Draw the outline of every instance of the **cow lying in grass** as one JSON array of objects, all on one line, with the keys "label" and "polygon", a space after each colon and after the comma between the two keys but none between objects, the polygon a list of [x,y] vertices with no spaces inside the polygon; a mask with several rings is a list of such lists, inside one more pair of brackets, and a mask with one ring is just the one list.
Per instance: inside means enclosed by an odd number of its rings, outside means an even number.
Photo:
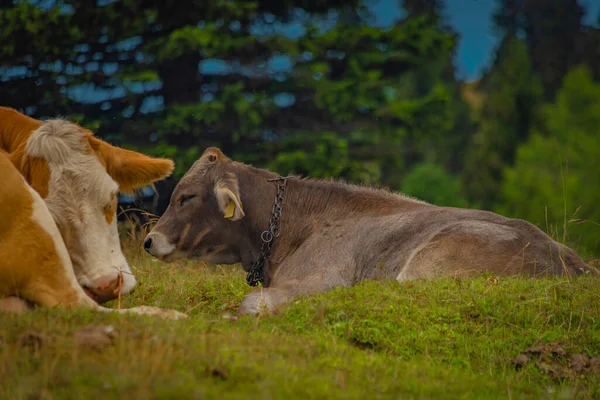
[{"label": "cow lying in grass", "polygon": [[145,239],[144,246],[149,253],[166,262],[185,257],[223,264],[241,263],[252,286],[261,281],[265,288],[248,294],[239,308],[240,313],[257,313],[262,307],[275,308],[299,293],[318,293],[337,286],[349,287],[364,279],[395,279],[399,281],[446,276],[465,276],[486,271],[499,275],[523,274],[529,276],[578,275],[587,272],[598,276],[598,271],[585,264],[573,250],[553,240],[538,228],[526,221],[506,218],[492,212],[435,206],[388,191],[312,179],[283,179],[274,173],[230,160],[217,148],[209,148],[184,176],[174,190],[169,207]]},{"label": "cow lying in grass", "polygon": [[170,175],[174,165],[171,160],[151,158],[139,153],[112,146],[95,137],[90,131],[66,120],[52,120],[45,123],[28,117],[10,108],[0,107],[0,148],[8,152],[8,158],[28,184],[43,198],[60,232],[67,249],[77,280],[89,296],[100,304],[130,292],[136,286],[136,281],[122,253],[117,228],[116,207],[118,191],[129,192]]},{"label": "cow lying in grass", "polygon": [[0,150],[0,169],[3,181],[0,187],[0,217],[2,221],[0,225],[0,310],[20,312],[26,310],[31,303],[46,307],[75,307],[90,308],[98,311],[146,314],[178,319],[186,316],[176,311],[144,306],[120,310],[109,309],[99,306],[92,298],[87,295],[77,281],[68,252],[57,227],[47,206],[40,196],[23,178],[11,162],[6,152]]}]

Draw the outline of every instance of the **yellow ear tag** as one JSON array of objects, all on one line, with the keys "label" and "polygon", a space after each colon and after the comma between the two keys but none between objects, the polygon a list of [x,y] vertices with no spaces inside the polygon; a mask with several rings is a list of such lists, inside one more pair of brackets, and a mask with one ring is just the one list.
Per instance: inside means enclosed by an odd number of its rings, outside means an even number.
[{"label": "yellow ear tag", "polygon": [[234,201],[232,199],[225,210],[225,218],[232,218],[234,215],[235,208],[236,206]]}]

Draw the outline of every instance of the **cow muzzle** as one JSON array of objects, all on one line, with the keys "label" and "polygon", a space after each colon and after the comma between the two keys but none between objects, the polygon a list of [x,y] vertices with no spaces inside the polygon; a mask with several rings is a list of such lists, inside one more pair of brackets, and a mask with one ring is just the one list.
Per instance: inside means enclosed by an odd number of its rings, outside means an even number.
[{"label": "cow muzzle", "polygon": [[143,244],[144,250],[150,254],[156,257],[161,258],[167,256],[175,251],[176,246],[169,241],[166,236],[159,232],[150,232],[146,237]]},{"label": "cow muzzle", "polygon": [[82,286],[87,295],[99,304],[102,304],[117,298],[121,294],[125,294],[131,292],[131,291],[135,285],[135,280],[133,276],[127,275],[121,273],[116,276],[113,275],[97,279],[90,285]]}]

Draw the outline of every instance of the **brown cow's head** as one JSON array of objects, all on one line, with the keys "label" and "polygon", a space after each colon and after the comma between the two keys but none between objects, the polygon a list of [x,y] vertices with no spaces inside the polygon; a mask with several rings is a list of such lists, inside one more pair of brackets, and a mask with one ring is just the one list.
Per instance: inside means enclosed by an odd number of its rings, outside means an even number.
[{"label": "brown cow's head", "polygon": [[44,199],[60,231],[72,261],[75,274],[79,282],[96,301],[102,302],[115,298],[119,292],[123,294],[130,292],[136,286],[136,281],[122,252],[117,229],[117,196],[119,192],[130,192],[138,187],[146,185],[170,175],[174,165],[171,160],[151,158],[142,154],[113,146],[97,138],[89,131],[76,124],[63,120],[49,120],[33,132],[24,146],[20,147],[19,168],[21,173],[31,185]]},{"label": "brown cow's head", "polygon": [[244,222],[245,213],[238,180],[239,170],[244,165],[232,161],[216,148],[208,148],[180,181],[173,192],[169,206],[154,228],[145,239],[144,248],[151,254],[164,261],[169,262],[179,258],[192,258],[220,264],[231,264],[244,261],[240,249],[245,243],[247,226]]}]

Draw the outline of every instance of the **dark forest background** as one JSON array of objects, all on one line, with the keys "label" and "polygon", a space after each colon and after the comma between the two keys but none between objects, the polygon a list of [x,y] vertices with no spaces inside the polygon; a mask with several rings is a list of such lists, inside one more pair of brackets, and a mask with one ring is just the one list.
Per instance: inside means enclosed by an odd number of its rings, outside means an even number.
[{"label": "dark forest background", "polygon": [[390,28],[373,27],[366,1],[352,0],[279,1],[182,0],[0,1],[0,103],[41,119],[62,116],[78,121],[111,143],[176,160],[176,174],[160,195],[168,200],[169,190],[207,146],[218,146],[232,158],[283,173],[342,178],[347,181],[383,185],[436,204],[487,209],[528,220],[587,255],[600,255],[600,135],[600,29],[581,24],[586,11],[576,0],[498,0],[493,20],[500,40],[491,66],[477,82],[459,82],[453,62],[459,38],[446,19],[442,0],[400,0],[406,15]]}]

